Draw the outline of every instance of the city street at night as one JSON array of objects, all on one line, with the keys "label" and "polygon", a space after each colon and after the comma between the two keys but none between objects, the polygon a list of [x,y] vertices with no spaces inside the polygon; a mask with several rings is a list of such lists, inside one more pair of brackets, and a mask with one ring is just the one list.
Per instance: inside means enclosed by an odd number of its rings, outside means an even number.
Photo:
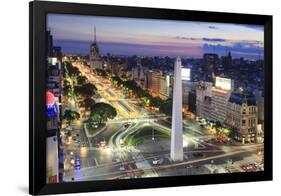
[{"label": "city street at night", "polygon": [[[105,128],[93,137],[87,137],[83,124],[83,119],[78,120],[70,125],[71,129],[76,131],[75,133],[80,136],[76,139],[78,143],[74,141],[64,144],[65,162],[65,181],[74,181],[97,180],[130,178],[151,177],[196,174],[202,174],[211,172],[208,167],[216,168],[212,170],[223,172],[229,172],[228,167],[233,169],[230,171],[243,172],[241,166],[260,161],[258,155],[263,149],[263,144],[256,144],[240,145],[236,143],[225,145],[218,145],[206,142],[213,139],[215,136],[208,134],[207,128],[202,127],[193,119],[185,118],[183,135],[184,141],[184,161],[177,163],[172,162],[169,155],[170,149],[171,122],[169,117],[160,113],[147,111],[145,107],[141,108],[137,104],[139,100],[124,94],[121,90],[113,87],[110,81],[100,76],[91,75],[89,68],[84,66],[78,61],[72,64],[79,69],[82,74],[87,77],[89,81],[97,86],[97,91],[101,97],[99,99],[112,104],[117,110],[117,117],[107,122]],[[136,143],[132,142],[124,143],[130,138],[143,129],[148,127],[152,129],[150,134],[144,137]],[[81,163],[81,168],[76,170],[71,161],[74,157],[79,157]],[[72,105],[70,101],[70,104],[64,107],[80,108],[76,104]],[[159,134],[153,137],[153,130]],[[104,146],[100,145],[102,141],[105,141]],[[190,167],[197,168],[191,171]],[[117,104],[121,100],[123,104]],[[233,161],[230,165],[229,160]]]},{"label": "city street at night", "polygon": [[[58,182],[86,181],[176,176],[244,172],[256,172],[264,170],[264,77],[263,44],[263,34],[259,26],[236,25],[232,24],[195,23],[187,22],[183,23],[152,20],[97,17],[80,18],[50,14],[48,20],[47,43],[48,59],[47,107],[48,122],[47,155],[47,181],[51,183]],[[77,28],[70,27],[71,18],[77,22]],[[120,26],[111,29],[112,21]],[[155,32],[151,33],[151,25],[155,28]],[[142,29],[142,34],[133,29]],[[67,29],[73,29],[67,35]],[[221,29],[230,29],[229,33]],[[187,32],[187,37],[180,35]],[[255,35],[252,40],[249,34]],[[218,26],[211,30],[210,26]],[[170,30],[163,34],[166,29]]]}]

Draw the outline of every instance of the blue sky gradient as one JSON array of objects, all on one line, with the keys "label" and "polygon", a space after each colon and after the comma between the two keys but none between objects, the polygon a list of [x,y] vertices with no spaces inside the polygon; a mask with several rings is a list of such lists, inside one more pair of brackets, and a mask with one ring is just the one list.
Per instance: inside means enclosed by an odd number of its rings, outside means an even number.
[{"label": "blue sky gradient", "polygon": [[201,58],[203,53],[210,52],[218,53],[220,55],[224,55],[230,50],[235,58],[243,57],[251,59],[263,58],[263,26],[239,24],[213,23],[164,20],[126,18],[91,16],[69,15],[63,14],[47,14],[47,25],[53,35],[55,44],[61,46],[64,53],[79,54],[88,54],[90,45],[94,38],[94,26],[96,26],[97,32],[97,39],[100,49],[102,55],[108,52],[118,55],[166,56],[180,56]]}]

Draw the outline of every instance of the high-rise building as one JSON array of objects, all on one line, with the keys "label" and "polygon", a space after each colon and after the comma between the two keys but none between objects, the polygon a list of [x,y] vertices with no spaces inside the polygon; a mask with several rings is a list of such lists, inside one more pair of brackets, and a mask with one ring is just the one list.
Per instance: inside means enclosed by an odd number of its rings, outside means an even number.
[{"label": "high-rise building", "polygon": [[191,68],[188,68],[184,67],[184,69],[183,67],[181,71],[182,73],[182,85],[183,101],[183,106],[187,109],[188,109],[188,105],[189,93],[190,92],[193,90],[195,90],[195,83],[191,81]]},{"label": "high-rise building", "polygon": [[214,86],[213,87],[212,83],[204,82],[199,83],[196,90],[196,111],[197,115],[211,120],[219,121],[222,123],[224,123],[226,117],[227,109],[226,104],[227,106],[228,100],[234,87],[233,86],[233,80],[227,78],[217,77],[215,79],[216,81]]},{"label": "high-rise building", "polygon": [[201,81],[197,84],[196,91],[196,115],[201,117],[205,117],[207,116],[211,109],[211,103],[212,97],[211,99],[212,94],[211,93],[212,86],[213,84],[211,82]]},{"label": "high-rise building", "polygon": [[153,71],[152,70],[148,70],[150,71],[147,71],[145,79],[145,88],[150,91],[150,90],[152,86],[152,75]]},{"label": "high-rise building", "polygon": [[232,59],[231,52],[228,52],[227,56],[221,56],[221,63],[225,69],[227,69],[231,68],[232,64]]},{"label": "high-rise building", "polygon": [[211,53],[205,53],[203,56],[204,63],[206,74],[206,80],[209,82],[216,82],[214,81],[215,79],[215,72],[216,68],[219,64],[219,58],[217,54]]},{"label": "high-rise building", "polygon": [[60,137],[61,109],[61,77],[62,73],[61,64],[61,56],[62,58],[60,47],[53,47],[53,38],[50,31],[47,31],[47,64],[47,68],[46,99],[47,121],[47,133],[46,144],[47,162],[46,166],[47,172],[47,183],[57,183],[62,181],[63,175],[64,160],[62,147],[60,149],[61,141]]},{"label": "high-rise building", "polygon": [[47,101],[46,105],[47,111],[47,140],[46,144],[47,152],[47,183],[58,183],[62,176],[59,175],[59,154],[60,150],[59,145],[60,123],[60,104],[61,88],[60,84],[61,80],[61,71],[60,62],[54,57],[48,57],[47,76],[47,86],[46,101]]},{"label": "high-rise building", "polygon": [[53,49],[53,56],[57,58],[61,63],[62,61],[62,54],[61,47],[59,46],[54,46]]},{"label": "high-rise building", "polygon": [[94,40],[90,47],[90,64],[92,69],[102,69],[102,64],[99,54],[99,49],[96,38],[96,28],[94,25]]},{"label": "high-rise building", "polygon": [[47,161],[46,165],[47,173],[47,183],[58,183],[60,178],[59,171],[59,142],[58,144],[60,122],[59,115],[59,110],[56,99],[55,95],[50,91],[47,91],[46,95],[46,99],[47,103],[46,102],[47,112],[47,130],[46,147]]},{"label": "high-rise building", "polygon": [[162,76],[160,79],[160,82],[159,97],[163,99],[166,99],[170,97],[171,93],[171,75],[167,74],[163,75]]},{"label": "high-rise building", "polygon": [[256,100],[258,112],[258,117],[257,134],[257,142],[259,142],[263,141],[264,135],[264,91],[258,90],[256,91],[254,91],[254,93]]},{"label": "high-rise building", "polygon": [[146,74],[147,70],[147,68],[142,66],[141,64],[137,63],[137,66],[132,68],[132,77],[133,77],[132,79],[136,81],[144,81],[145,79]]},{"label": "high-rise building", "polygon": [[174,75],[173,94],[173,98],[172,119],[172,123],[171,144],[171,150],[170,154],[172,162],[173,161],[182,161],[183,159],[183,129],[182,122],[183,124],[182,117],[182,87],[182,76],[181,69],[182,63],[181,65],[181,60],[178,56],[177,58],[174,67]]},{"label": "high-rise building", "polygon": [[148,86],[147,87],[150,92],[153,96],[159,96],[160,82],[161,75],[160,71],[156,71],[150,70],[147,75],[148,79],[147,82]]},{"label": "high-rise building", "polygon": [[208,118],[212,120],[219,121],[223,123],[224,123],[225,119],[226,119],[227,107],[228,100],[230,96],[231,92],[230,90],[222,89],[215,87],[212,88],[211,108],[211,109],[208,114]]},{"label": "high-rise building", "polygon": [[208,116],[211,119],[216,121],[220,121],[223,124],[226,118],[227,108],[226,106],[228,102],[228,100],[234,87],[234,83],[233,80],[227,78],[217,77],[215,79],[215,86],[212,87],[211,96],[212,96],[211,107],[211,111]]},{"label": "high-rise building", "polygon": [[195,114],[196,112],[196,92],[197,91],[193,90],[189,92],[188,97],[188,111],[189,111]]},{"label": "high-rise building", "polygon": [[49,29],[46,33],[47,48],[47,55],[48,57],[52,57],[53,55],[53,37],[50,30]]},{"label": "high-rise building", "polygon": [[257,125],[258,119],[257,120],[258,114],[258,109],[256,104],[256,100],[254,95],[250,93],[232,93],[229,99],[227,107],[227,113],[226,124],[230,127],[231,127],[234,132],[234,139],[235,139],[243,143],[246,143],[255,142],[256,138]]},{"label": "high-rise building", "polygon": [[61,62],[55,57],[50,57],[48,58],[47,69],[47,90],[49,90],[53,93],[54,93],[56,97],[60,97],[61,93]]},{"label": "high-rise building", "polygon": [[120,76],[122,72],[121,73],[121,69],[124,67],[120,64],[118,63],[112,63],[110,64],[111,68],[111,73],[115,75],[116,76]]},{"label": "high-rise building", "polygon": [[148,68],[144,67],[139,63],[137,63],[137,66],[133,68],[132,69],[132,79],[137,82],[137,83],[140,87],[144,89],[147,88],[147,81],[148,77],[147,79]]},{"label": "high-rise building", "polygon": [[254,94],[256,98],[258,110],[258,122],[262,124],[264,123],[264,94],[263,94],[264,92],[260,90],[261,91],[254,91]]},{"label": "high-rise building", "polygon": [[152,96],[158,96],[163,99],[167,99],[170,96],[171,92],[171,77],[169,74],[165,74],[161,71],[157,70],[158,71],[151,70],[149,71],[148,71],[146,75],[147,79],[146,84],[147,82],[147,88],[150,92]]},{"label": "high-rise building", "polygon": [[185,108],[189,108],[189,93],[194,90],[196,89],[196,84],[194,82],[186,80],[182,80],[182,87],[183,91],[182,89],[183,97],[183,105]]}]

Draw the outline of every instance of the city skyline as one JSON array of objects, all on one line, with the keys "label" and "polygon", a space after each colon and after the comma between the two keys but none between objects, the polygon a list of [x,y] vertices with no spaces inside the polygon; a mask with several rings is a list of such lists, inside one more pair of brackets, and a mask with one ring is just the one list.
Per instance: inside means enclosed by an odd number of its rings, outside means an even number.
[{"label": "city skyline", "polygon": [[[264,171],[264,61],[260,59],[263,46],[261,26],[155,20],[61,15],[49,16],[46,32],[47,80],[46,86],[47,142],[47,183],[90,181],[144,178],[174,176]],[[168,56],[164,58],[151,58],[147,56]],[[180,57],[198,57],[198,59],[188,59]],[[75,55],[67,54],[71,51],[77,51]]]},{"label": "city skyline", "polygon": [[119,55],[160,56],[180,56],[197,58],[201,58],[204,53],[216,53],[220,55],[224,55],[230,50],[234,58],[263,59],[263,26],[254,25],[215,23],[163,20],[108,17],[92,16],[80,16],[60,14],[48,14],[47,18],[48,24],[48,28],[51,29],[54,39],[54,44],[61,46],[64,53],[71,54],[88,54],[89,46],[94,39],[94,25],[97,29],[97,39],[101,54],[111,53],[112,54]]}]

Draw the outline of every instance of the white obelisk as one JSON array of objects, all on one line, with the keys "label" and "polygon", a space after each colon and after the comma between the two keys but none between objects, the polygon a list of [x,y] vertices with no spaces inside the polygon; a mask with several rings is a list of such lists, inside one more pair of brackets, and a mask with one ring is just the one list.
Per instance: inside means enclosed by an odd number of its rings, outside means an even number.
[{"label": "white obelisk", "polygon": [[182,122],[183,124],[182,115],[182,82],[181,67],[182,65],[180,57],[177,57],[175,62],[174,69],[174,75],[173,94],[172,123],[171,144],[171,152],[170,156],[172,161],[182,161],[183,159],[183,129]]}]

